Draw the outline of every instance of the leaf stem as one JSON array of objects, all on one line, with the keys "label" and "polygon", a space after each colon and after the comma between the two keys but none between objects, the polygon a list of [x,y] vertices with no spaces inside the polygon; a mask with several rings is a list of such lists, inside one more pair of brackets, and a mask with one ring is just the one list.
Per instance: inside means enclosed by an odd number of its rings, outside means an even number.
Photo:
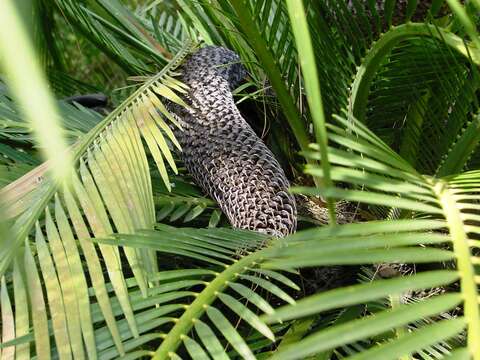
[{"label": "leaf stem", "polygon": [[457,266],[460,277],[461,292],[464,298],[464,312],[467,323],[467,345],[471,356],[473,360],[480,360],[480,314],[478,301],[477,286],[475,280],[475,270],[470,260],[472,255],[468,243],[469,239],[465,229],[461,214],[457,206],[457,202],[446,183],[440,181],[434,186],[434,190],[440,201],[450,232],[457,261]]},{"label": "leaf stem", "polygon": [[[310,138],[307,132],[306,127],[298,110],[285,84],[276,62],[265,41],[253,20],[253,17],[249,9],[249,5],[244,1],[233,1],[229,3],[234,9],[238,17],[241,28],[247,37],[257,57],[263,65],[263,68],[273,88],[285,115],[286,119],[301,150],[305,152],[309,150]],[[323,180],[314,176],[313,178],[314,182],[317,187],[323,187]],[[315,164],[315,161],[307,159],[307,163]]]},{"label": "leaf stem", "polygon": [[187,335],[194,324],[195,320],[200,318],[210,304],[211,304],[217,299],[218,293],[222,292],[228,285],[230,281],[234,280],[243,272],[261,259],[265,251],[270,249],[262,249],[254,252],[230,265],[211,282],[206,286],[203,290],[189,306],[169,332],[168,335],[156,351],[152,360],[162,360],[169,359],[169,354],[175,352],[181,342],[183,335]]},{"label": "leaf stem", "polygon": [[253,49],[263,65],[263,68],[267,75],[285,113],[286,118],[299,145],[302,151],[306,151],[310,142],[305,126],[301,120],[301,116],[292,98],[285,85],[277,65],[266,43],[253,20],[248,5],[245,1],[232,1],[230,5],[234,8],[240,22],[241,27],[245,34],[249,39]]},{"label": "leaf stem", "polygon": [[[312,43],[308,25],[302,0],[287,0],[287,6],[292,28],[296,42],[300,64],[304,77],[304,83],[306,90],[307,99],[312,117],[316,139],[319,146],[321,158],[321,164],[323,172],[323,185],[328,188],[334,187],[330,173],[330,165],[328,157],[328,141],[322,96]],[[332,198],[327,197],[327,203],[330,225],[336,224],[335,204]]]}]

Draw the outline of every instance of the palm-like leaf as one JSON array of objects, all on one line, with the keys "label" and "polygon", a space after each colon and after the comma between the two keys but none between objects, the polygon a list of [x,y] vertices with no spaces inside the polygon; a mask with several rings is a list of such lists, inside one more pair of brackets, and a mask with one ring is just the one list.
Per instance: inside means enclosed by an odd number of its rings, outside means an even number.
[{"label": "palm-like leaf", "polygon": [[[74,352],[83,353],[82,341],[85,341],[88,357],[96,356],[87,283],[81,258],[85,258],[87,269],[101,310],[119,352],[124,353],[124,349],[103,278],[102,260],[132,334],[138,337],[138,329],[129,299],[118,247],[100,245],[100,257],[93,245],[85,240],[91,236],[106,236],[115,230],[129,233],[138,228],[151,228],[155,220],[155,214],[147,158],[142,143],[144,139],[158,167],[166,187],[170,188],[164,157],[175,172],[176,168],[166,138],[179,147],[165,119],[175,123],[158,96],[183,104],[176,92],[184,90],[175,77],[174,69],[193,47],[189,42],[184,48],[160,73],[149,80],[119,107],[71,147],[72,157],[78,165],[78,172],[72,174],[70,183],[62,185],[45,176],[49,163],[43,164],[2,190],[2,198],[7,214],[16,220],[12,229],[14,240],[2,244],[2,257],[1,272],[5,277],[14,264],[23,264],[28,280],[16,277],[13,285],[27,293],[32,305],[48,308],[52,317],[53,333],[59,355]],[[150,252],[124,248],[124,253],[144,296],[148,286],[145,271],[155,271],[156,261]],[[46,316],[33,311],[32,317],[37,355],[50,349]],[[24,320],[17,335],[29,327],[30,321],[18,312],[15,316]],[[42,277],[45,283],[45,293],[40,286],[24,286],[36,283]],[[76,238],[80,242],[81,250],[77,249]],[[39,274],[34,255],[38,257]],[[32,242],[29,238],[33,226]]]},{"label": "palm-like leaf", "polygon": [[[237,328],[224,314],[226,307],[251,327],[273,342],[274,334],[258,317],[255,313],[258,309],[271,314],[273,309],[264,298],[251,288],[257,287],[287,302],[294,303],[293,299],[275,283],[299,289],[294,283],[282,274],[273,271],[257,269],[263,253],[259,248],[268,240],[266,236],[256,233],[223,229],[175,229],[159,224],[156,231],[144,231],[131,235],[119,235],[110,240],[98,240],[104,244],[127,244],[134,247],[155,249],[163,253],[185,256],[210,265],[211,270],[206,272],[206,282],[196,283],[202,288],[171,328],[153,357],[163,359],[178,351],[178,347],[183,343],[192,358],[204,358],[208,352],[213,358],[225,359],[229,358],[222,345],[226,340],[240,356],[249,359],[254,359],[252,351]],[[187,334],[194,330],[200,341]],[[239,296],[248,300],[250,306],[238,300]],[[216,331],[221,332],[221,337],[216,336]]]},{"label": "palm-like leaf", "polygon": [[[309,266],[332,265],[373,264],[382,262],[399,263],[439,263],[456,260],[457,271],[427,271],[403,278],[374,282],[331,291],[304,299],[269,316],[269,321],[287,320],[341,307],[363,303],[383,297],[401,294],[405,292],[446,285],[460,279],[460,294],[445,294],[431,300],[405,305],[344,324],[319,331],[279,353],[273,358],[286,359],[299,358],[372,336],[398,326],[403,326],[416,320],[446,311],[460,304],[463,308],[464,317],[440,322],[420,329],[415,333],[402,336],[364,352],[359,357],[391,358],[419,351],[428,344],[435,344],[467,328],[467,347],[470,354],[477,356],[480,331],[480,315],[478,309],[478,286],[475,274],[477,259],[474,254],[477,241],[471,236],[478,232],[477,216],[470,209],[476,209],[479,175],[476,171],[441,179],[419,175],[415,170],[361,123],[337,117],[340,126],[329,125],[329,140],[337,145],[330,148],[329,158],[332,164],[332,179],[355,186],[362,185],[365,190],[345,189],[320,189],[297,188],[300,192],[334,197],[367,204],[407,210],[417,219],[375,222],[347,225],[301,232],[287,239],[288,246],[279,250],[273,259],[261,266],[274,269]],[[308,166],[307,172],[320,176],[322,172],[318,166]],[[317,159],[320,154],[313,152],[307,155]]]},{"label": "palm-like leaf", "polygon": [[[388,262],[415,263],[434,263],[456,259],[458,272],[442,275],[443,286],[459,278],[461,295],[450,294],[411,305],[405,305],[315,332],[299,342],[279,351],[273,358],[286,359],[302,358],[372,336],[455,307],[462,298],[464,318],[426,326],[410,334],[398,332],[397,338],[362,352],[357,358],[394,358],[421,351],[430,344],[435,344],[467,328],[466,350],[474,359],[478,354],[479,333],[478,288],[475,276],[476,257],[473,255],[476,241],[471,238],[478,231],[474,211],[466,210],[475,206],[478,192],[475,172],[439,179],[431,178],[420,174],[361,123],[353,119],[359,104],[362,112],[366,110],[366,101],[357,103],[356,94],[367,100],[369,87],[358,87],[365,79],[368,84],[389,52],[381,46],[399,31],[395,29],[385,35],[368,53],[352,87],[353,100],[348,119],[337,117],[338,126],[328,124],[328,138],[331,143],[328,158],[333,166],[330,174],[333,180],[353,185],[353,189],[297,189],[303,193],[308,193],[390,208],[401,208],[407,211],[403,216],[436,219],[432,220],[399,220],[386,223],[349,225],[311,231],[303,238],[301,232],[287,240],[289,246],[278,251],[278,258],[263,265],[272,268]],[[385,296],[374,295],[376,283],[336,290],[305,299],[268,317],[270,321],[297,318],[342,306],[350,306]],[[408,281],[421,281],[432,275],[430,281],[439,281],[438,274],[425,272],[408,278],[391,280],[378,287],[385,290],[391,283],[396,289],[393,294],[414,290],[419,284],[406,285]],[[469,54],[466,45],[460,44],[451,33],[440,37],[445,44],[462,53]],[[325,176],[324,169],[309,164],[306,171],[315,176]],[[470,145],[458,147],[471,152],[478,144],[470,136]],[[460,196],[457,182],[465,182],[467,197]],[[437,241],[441,243],[451,244],[452,251],[438,248]],[[309,155],[314,159],[325,161],[325,156],[317,152]],[[437,29],[433,29],[424,35],[435,38]],[[430,282],[425,288],[439,286]],[[318,244],[318,251],[314,251],[314,243]],[[464,162],[458,167],[457,171],[464,167]],[[439,230],[449,236],[437,234]],[[477,55],[471,55],[474,63]],[[410,289],[401,289],[404,284]],[[384,105],[389,102],[382,98]],[[422,314],[424,305],[427,312]],[[369,290],[362,291],[363,286]]]},{"label": "palm-like leaf", "polygon": [[[140,336],[135,336],[123,315],[123,310],[118,299],[113,292],[113,284],[107,283],[106,288],[110,297],[112,313],[117,318],[118,334],[125,351],[137,350],[141,346],[146,343],[157,340],[161,337],[160,333],[151,331],[165,324],[172,324],[179,311],[183,309],[188,299],[194,297],[196,293],[190,289],[195,286],[204,283],[207,276],[213,276],[211,271],[195,269],[182,269],[149,274],[152,285],[148,290],[148,298],[145,297],[134,278],[126,279],[126,285],[129,290],[129,300],[135,315]],[[111,331],[106,324],[106,319],[100,303],[95,302],[91,304],[91,321],[94,328],[95,347],[95,353],[98,357],[108,359],[115,358],[122,354],[116,346],[116,341],[111,335]],[[5,337],[1,347],[6,350],[15,344],[17,354],[30,343],[35,340],[34,334],[30,333],[10,342]],[[47,337],[55,334],[51,327],[43,336]],[[46,348],[39,356],[44,355],[49,356],[50,348]],[[59,351],[57,343],[51,345],[51,351]],[[94,288],[90,288],[88,292],[93,293]],[[10,299],[4,296],[4,302]],[[167,304],[173,301],[179,302],[172,304]]]}]

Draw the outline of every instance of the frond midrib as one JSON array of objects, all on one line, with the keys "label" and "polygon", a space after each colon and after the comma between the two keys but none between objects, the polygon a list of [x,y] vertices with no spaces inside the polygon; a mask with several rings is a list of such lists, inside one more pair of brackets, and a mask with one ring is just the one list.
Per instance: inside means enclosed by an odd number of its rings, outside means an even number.
[{"label": "frond midrib", "polygon": [[219,293],[228,287],[229,282],[233,281],[238,278],[240,274],[244,272],[261,260],[268,248],[267,249],[255,251],[249,255],[236,261],[231,265],[226,265],[226,269],[217,275],[215,279],[207,284],[203,290],[195,299],[191,304],[187,306],[186,310],[178,320],[174,326],[168,333],[168,335],[157,350],[151,360],[160,360],[169,359],[170,353],[174,353],[180,344],[183,336],[187,335],[193,326],[196,319],[199,319],[206,310],[217,298]]},{"label": "frond midrib", "polygon": [[[154,84],[176,68],[191,51],[196,44],[188,40],[182,49],[161,71],[146,82],[136,91],[125,100],[122,105],[118,107],[81,139],[69,148],[73,153],[72,160],[72,164],[77,164],[78,162],[94,142],[106,128],[110,125],[142,94]],[[2,259],[0,263],[0,275],[4,273],[9,266],[11,257],[15,250],[28,235],[41,213],[45,208],[52,197],[57,191],[60,184],[57,180],[51,179],[47,176],[42,179],[42,174],[38,175],[41,182],[40,181],[39,187],[32,191],[39,191],[41,187],[44,192],[43,196],[39,198],[32,211],[22,214],[19,219],[26,214],[29,217],[25,223],[21,222],[21,226],[15,234],[15,239],[11,246],[2,252]],[[44,172],[48,172],[48,167],[46,167]]]},{"label": "frond midrib", "polygon": [[480,360],[480,314],[478,302],[477,287],[475,280],[475,270],[471,261],[471,254],[468,242],[468,238],[462,218],[455,199],[452,195],[451,190],[446,183],[442,181],[438,181],[433,187],[443,209],[453,244],[453,249],[456,255],[458,271],[460,275],[460,280],[461,292],[464,298],[464,310],[468,333],[467,338],[467,345],[472,358],[475,360]]}]

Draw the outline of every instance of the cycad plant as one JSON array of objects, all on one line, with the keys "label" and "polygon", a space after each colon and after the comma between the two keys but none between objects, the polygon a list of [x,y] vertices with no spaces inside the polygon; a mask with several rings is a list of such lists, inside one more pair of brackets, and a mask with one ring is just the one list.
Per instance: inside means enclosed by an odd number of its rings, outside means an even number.
[{"label": "cycad plant", "polygon": [[[0,36],[5,84],[0,82],[0,136],[1,226],[0,267],[1,359],[53,358],[258,359],[480,359],[480,254],[479,91],[480,39],[477,29],[480,1],[439,1],[221,0],[203,1],[37,0],[27,6],[31,28],[43,30],[31,39],[42,62],[32,60],[32,72],[41,64],[57,100],[50,110],[60,124],[57,136],[68,145],[65,169],[56,169],[59,150],[39,152],[50,145],[32,123],[44,104],[22,101],[22,86],[49,94],[40,81],[25,84],[14,61],[4,61],[12,44]],[[215,203],[194,185],[179,159],[181,150],[172,130],[180,124],[168,109],[171,102],[183,106],[187,88],[181,81],[182,61],[203,44],[223,46],[238,52],[250,75],[233,93],[241,112],[276,155],[290,179],[300,207],[298,232],[282,239],[229,227]],[[64,98],[100,90],[110,95],[112,108],[106,116]],[[321,282],[330,272],[344,278],[326,287]],[[20,8],[0,4],[0,13],[14,15]]]}]

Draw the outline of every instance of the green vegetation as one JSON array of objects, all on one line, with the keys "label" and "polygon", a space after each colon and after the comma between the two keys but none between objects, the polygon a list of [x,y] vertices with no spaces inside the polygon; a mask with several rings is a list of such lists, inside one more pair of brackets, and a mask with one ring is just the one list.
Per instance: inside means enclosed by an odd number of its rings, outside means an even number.
[{"label": "green vegetation", "polygon": [[[430,1],[246,0],[231,1],[149,0],[37,0],[19,2],[4,0],[0,6],[0,359],[144,359],[469,359],[480,360],[480,104],[480,64],[479,1],[437,0]],[[263,234],[231,228],[214,201],[193,184],[178,156],[180,147],[171,129],[179,124],[166,108],[167,101],[186,106],[181,97],[189,90],[180,80],[183,60],[203,44],[224,46],[238,52],[250,76],[234,93],[241,112],[276,155],[290,179],[301,208],[298,231],[285,239],[273,239]],[[111,101],[101,112],[65,101],[67,97],[104,91]]]}]

